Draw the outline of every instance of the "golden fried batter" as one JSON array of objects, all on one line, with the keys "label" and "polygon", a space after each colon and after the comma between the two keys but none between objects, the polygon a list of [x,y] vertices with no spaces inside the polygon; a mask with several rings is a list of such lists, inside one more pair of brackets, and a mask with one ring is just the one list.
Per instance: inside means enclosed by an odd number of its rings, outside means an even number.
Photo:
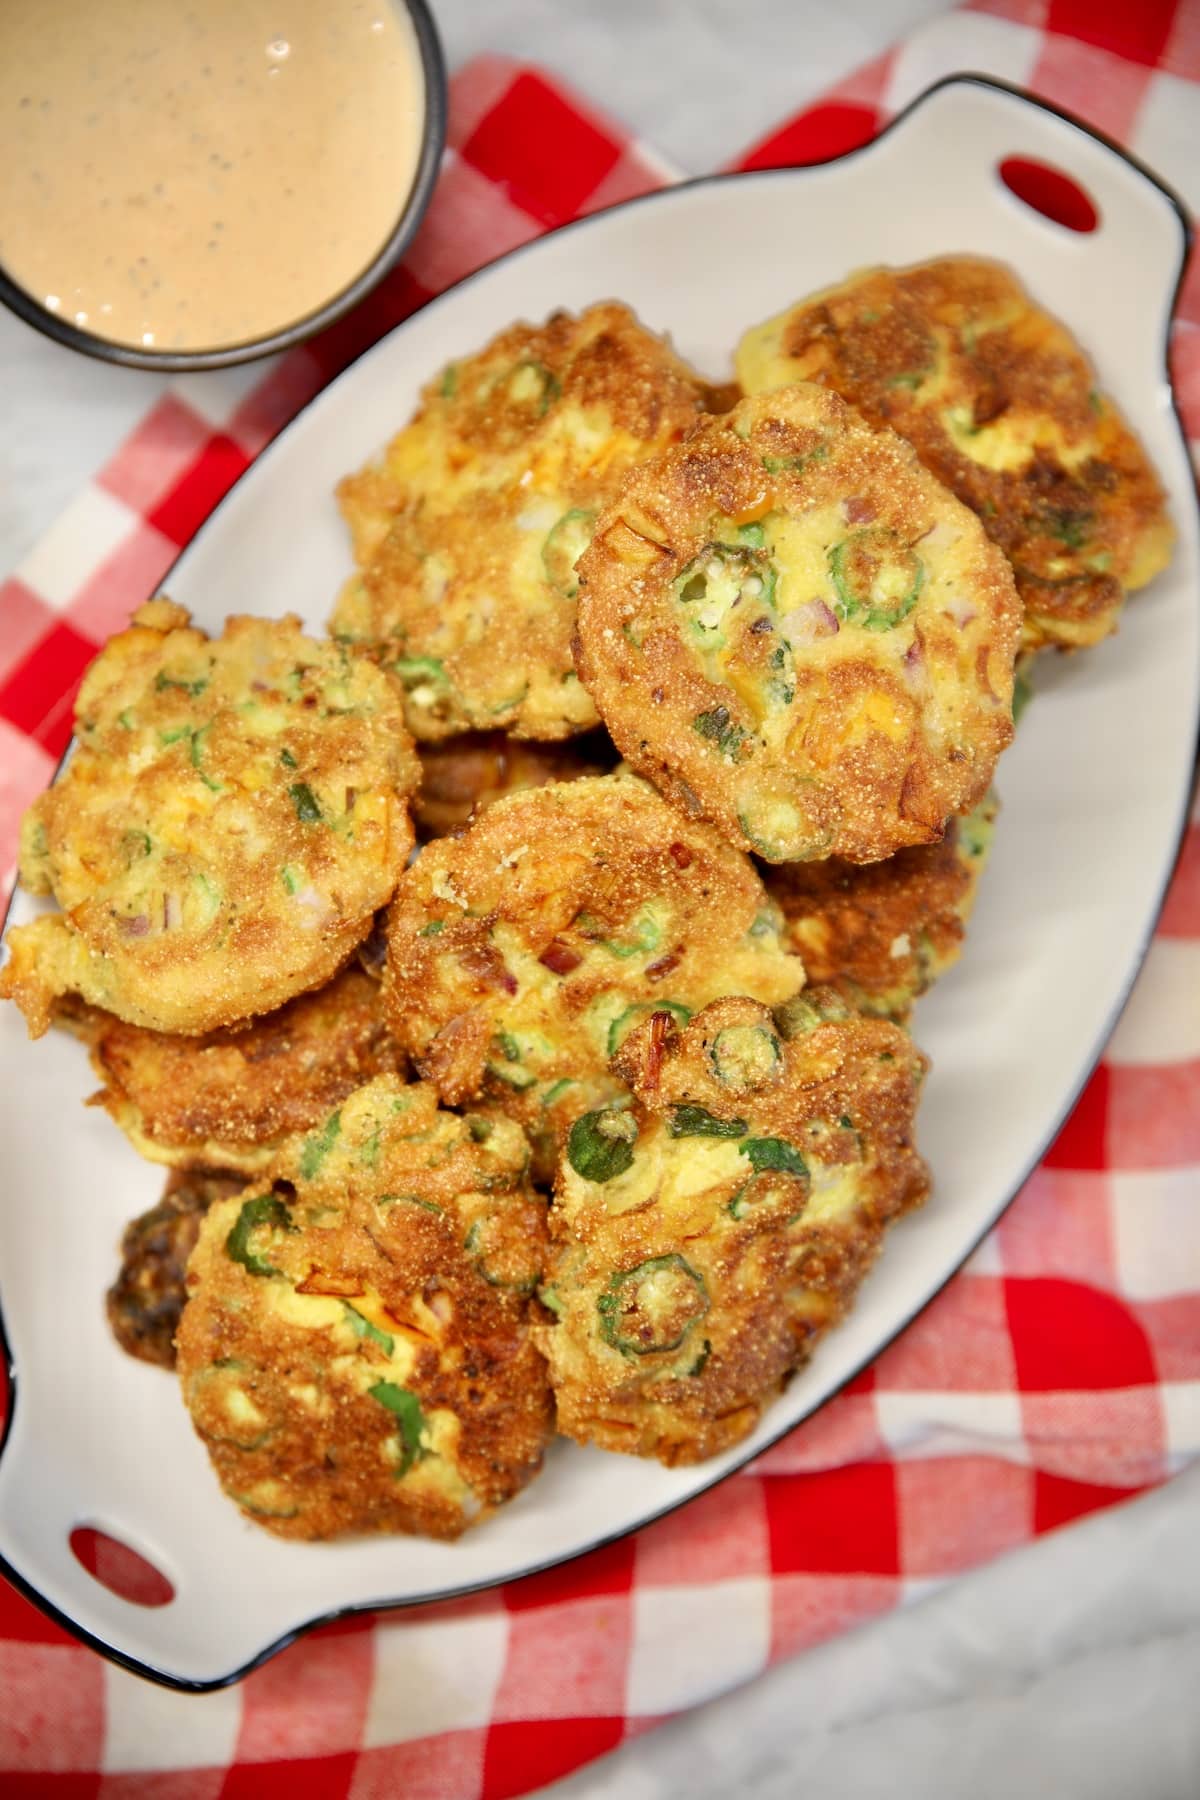
[{"label": "golden fried batter", "polygon": [[929,1179],[910,1137],[924,1059],[899,1027],[852,1012],[834,991],[817,987],[775,1013],[741,996],[717,1000],[681,1027],[666,1013],[655,1013],[632,1033],[613,1064],[635,1095],[577,1119],[567,1141],[550,1223],[558,1254],[542,1298],[558,1320],[537,1333],[550,1363],[560,1430],[578,1440],[679,1465],[712,1456],[745,1436],[823,1329],[844,1311],[878,1248],[887,1222],[925,1197]]},{"label": "golden fried batter", "polygon": [[776,862],[832,856],[865,863],[940,837],[950,814],[972,806],[987,788],[997,756],[1010,740],[1013,669],[1020,613],[1010,570],[972,515],[937,484],[898,437],[871,429],[837,396],[809,384],[753,398],[697,429],[682,447],[633,472],[580,562],[578,667],[622,753],[684,812],[711,818],[731,841]]},{"label": "golden fried batter", "polygon": [[241,1176],[196,1170],[171,1174],[159,1204],[130,1222],[122,1237],[119,1275],[105,1297],[109,1325],[119,1346],[133,1357],[171,1369],[175,1364],[175,1334],[186,1298],[185,1269],[199,1235],[201,1221],[212,1204],[240,1191],[243,1184]]},{"label": "golden fried batter", "polygon": [[1168,562],[1174,538],[1161,486],[1148,459],[1069,331],[1040,309],[1006,268],[980,259],[955,256],[901,270],[868,269],[745,334],[737,354],[738,375],[749,393],[799,381],[822,382],[853,403],[876,425],[889,425],[913,445],[924,464],[980,517],[988,533],[1011,559],[1025,612],[1022,646],[1076,648],[1095,643],[1116,629],[1125,591],[1145,585]]},{"label": "golden fried batter", "polygon": [[360,571],[348,581],[337,603],[331,630],[398,676],[406,691],[408,723],[417,739],[436,740],[467,730],[503,728],[520,737],[559,739],[595,726],[596,712],[577,678],[571,655],[577,583],[573,565],[599,510],[613,497],[627,468],[676,442],[700,415],[705,398],[698,378],[623,306],[605,302],[576,317],[557,312],[542,327],[515,324],[474,355],[452,364],[424,390],[417,416],[390,444],[382,462],[342,482],[339,492]]},{"label": "golden fried batter", "polygon": [[990,847],[997,805],[990,793],[971,814],[952,819],[943,839],[935,845],[910,847],[879,863],[859,866],[836,858],[766,870],[763,881],[784,914],[788,943],[803,959],[810,981],[834,984],[861,1010],[905,1021],[915,1001],[957,960]]},{"label": "golden fried batter", "polygon": [[303,635],[297,619],[232,618],[216,640],[189,626],[187,612],[160,599],[139,609],[130,628],[111,639],[85,675],[76,706],[77,749],[59,779],[30,809],[23,821],[20,870],[26,888],[55,898],[62,910],[12,931],[0,992],[22,1006],[34,1036],[46,1029],[54,996],[71,992],[131,1023],[162,1032],[198,1034],[268,1011],[328,980],[370,930],[375,910],[389,899],[413,841],[405,799],[420,775],[394,686],[368,663]]},{"label": "golden fried batter", "polygon": [[268,1168],[286,1138],[313,1129],[342,1100],[376,1075],[397,1071],[402,1061],[384,1025],[377,981],[351,965],[330,984],[245,1027],[189,1038],[153,1033],[111,1018],[93,1035],[91,1059],[105,1085],[92,1103],[101,1104],[144,1157],[181,1168],[216,1167],[252,1176]]},{"label": "golden fried batter", "polygon": [[466,826],[475,812],[510,793],[589,775],[601,775],[611,768],[616,758],[606,737],[598,732],[565,744],[530,744],[498,732],[468,735],[422,746],[418,753],[422,769],[421,786],[411,805],[418,831],[425,839],[445,836]]},{"label": "golden fried batter", "polygon": [[278,1164],[289,1179],[222,1201],[207,1214],[187,1275],[189,1297],[176,1339],[183,1395],[224,1489],[248,1515],[282,1537],[325,1538],[346,1532],[401,1531],[453,1538],[519,1491],[538,1471],[553,1418],[544,1364],[531,1339],[530,1300],[546,1261],[545,1204],[526,1185],[527,1144],[511,1120],[441,1113],[432,1089],[385,1076],[360,1089]]},{"label": "golden fried batter", "polygon": [[802,985],[803,966],[780,947],[780,919],[753,868],[706,825],[684,821],[641,781],[612,774],[516,794],[487,809],[460,838],[440,840],[424,849],[401,883],[391,911],[384,996],[392,1031],[451,1105],[485,1094],[526,1126],[538,1150],[538,1172],[545,1172],[557,1135],[573,1117],[620,1091],[607,1063],[634,1024],[656,1007],[682,1018],[723,993],[748,991],[771,1003],[787,998]]}]

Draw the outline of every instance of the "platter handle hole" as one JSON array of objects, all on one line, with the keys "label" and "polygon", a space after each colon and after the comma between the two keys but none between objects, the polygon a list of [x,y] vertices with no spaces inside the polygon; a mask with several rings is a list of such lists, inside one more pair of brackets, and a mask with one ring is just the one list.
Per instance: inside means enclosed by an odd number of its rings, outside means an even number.
[{"label": "platter handle hole", "polygon": [[1052,165],[1031,158],[1011,156],[997,164],[997,173],[1002,183],[1018,200],[1051,221],[1077,233],[1088,234],[1097,230],[1101,217],[1099,209],[1088,193],[1074,178]]},{"label": "platter handle hole", "polygon": [[175,1587],[145,1556],[106,1532],[91,1526],[77,1526],[69,1533],[69,1546],[77,1561],[99,1584],[126,1601],[145,1607],[158,1607],[169,1604],[175,1597]]}]

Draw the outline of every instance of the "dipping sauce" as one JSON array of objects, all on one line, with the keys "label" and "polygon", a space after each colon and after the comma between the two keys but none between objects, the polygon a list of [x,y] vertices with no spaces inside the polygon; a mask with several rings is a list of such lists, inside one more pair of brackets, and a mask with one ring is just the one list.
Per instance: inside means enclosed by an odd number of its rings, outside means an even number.
[{"label": "dipping sauce", "polygon": [[0,262],[10,279],[50,310],[96,336],[145,350],[196,351],[221,348],[273,334],[323,306],[365,271],[395,229],[415,177],[425,117],[424,79],[416,38],[406,11],[386,0],[0,0]]}]

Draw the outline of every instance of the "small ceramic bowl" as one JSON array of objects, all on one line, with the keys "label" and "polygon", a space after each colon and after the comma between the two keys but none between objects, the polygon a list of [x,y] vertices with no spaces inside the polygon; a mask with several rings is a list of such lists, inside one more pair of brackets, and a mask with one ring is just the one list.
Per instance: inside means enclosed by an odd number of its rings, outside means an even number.
[{"label": "small ceramic bowl", "polygon": [[43,334],[72,349],[116,364],[168,373],[214,369],[251,361],[294,346],[314,335],[349,311],[376,286],[410,244],[431,198],[445,141],[447,112],[445,68],[440,41],[425,0],[391,0],[406,11],[414,33],[424,84],[424,116],[421,145],[414,174],[392,232],[366,267],[349,285],[332,294],[320,307],[266,335],[227,345],[192,351],[153,350],[110,341],[81,328],[44,306],[30,292],[14,283],[0,266],[0,302]]}]

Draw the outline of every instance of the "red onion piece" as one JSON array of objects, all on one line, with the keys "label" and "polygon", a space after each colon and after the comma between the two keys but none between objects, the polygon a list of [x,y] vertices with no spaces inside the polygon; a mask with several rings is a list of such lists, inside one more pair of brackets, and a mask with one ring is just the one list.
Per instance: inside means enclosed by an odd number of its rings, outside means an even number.
[{"label": "red onion piece", "polygon": [[792,645],[807,644],[838,634],[840,627],[836,615],[822,598],[814,598],[789,612],[780,620],[780,630]]},{"label": "red onion piece", "polygon": [[553,973],[564,976],[579,967],[583,960],[582,955],[561,939],[554,938],[538,958],[538,961]]}]

